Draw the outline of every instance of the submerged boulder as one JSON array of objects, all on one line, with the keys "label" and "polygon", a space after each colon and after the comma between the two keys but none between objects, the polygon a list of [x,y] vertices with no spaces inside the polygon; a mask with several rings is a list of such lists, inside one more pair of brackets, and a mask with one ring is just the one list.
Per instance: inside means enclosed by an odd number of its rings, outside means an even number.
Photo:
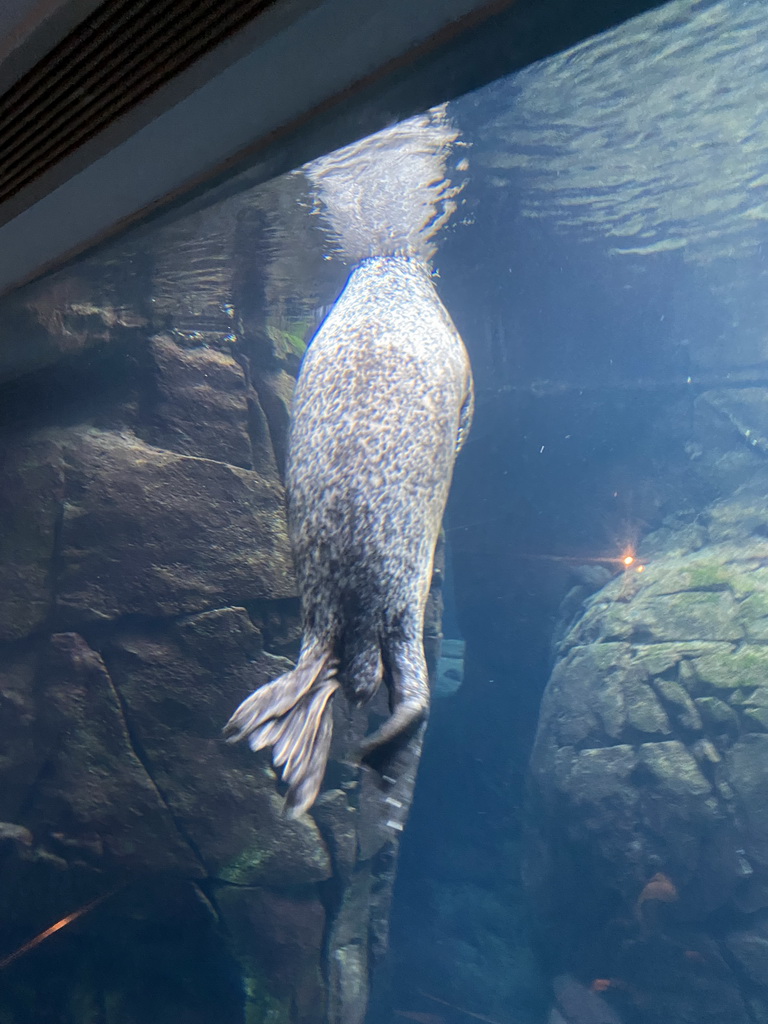
[{"label": "submerged boulder", "polygon": [[56,606],[59,617],[64,624],[110,620],[130,614],[165,616],[225,606],[234,600],[286,598],[294,593],[292,564],[286,532],[281,488],[257,473],[210,459],[180,455],[145,444],[131,434],[92,429],[77,429],[64,435],[65,486]]},{"label": "submerged boulder", "polygon": [[538,928],[560,967],[587,981],[606,979],[607,997],[641,1024],[659,1024],[672,1020],[732,1024],[768,1018],[768,974],[760,969],[764,959],[764,920],[768,907],[768,654],[765,647],[768,625],[768,482],[762,474],[688,523],[673,521],[647,539],[638,562],[589,599],[559,640],[553,669],[543,701],[530,770],[530,828],[527,873]]}]

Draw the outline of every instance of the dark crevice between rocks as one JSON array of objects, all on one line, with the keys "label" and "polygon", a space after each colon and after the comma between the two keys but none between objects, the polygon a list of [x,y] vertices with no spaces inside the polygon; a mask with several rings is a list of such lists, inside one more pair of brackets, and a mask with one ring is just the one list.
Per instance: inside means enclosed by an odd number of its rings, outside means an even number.
[{"label": "dark crevice between rocks", "polygon": [[205,876],[210,876],[210,871],[200,850],[174,812],[161,787],[154,776],[151,767],[151,761],[148,757],[141,742],[132,726],[127,706],[119,689],[112,678],[108,662],[104,661],[107,677],[118,707],[133,751],[174,825],[181,839],[190,849],[203,870]]},{"label": "dark crevice between rocks", "polygon": [[661,686],[656,685],[657,680],[665,680],[669,682],[676,682],[674,675],[670,672],[651,679],[649,684],[663,710],[674,727],[670,733],[673,738],[681,740],[686,747],[703,738],[712,740],[706,734],[703,725],[699,727],[692,724],[686,724],[683,719],[686,712],[681,710],[681,706],[668,696]]},{"label": "dark crevice between rocks", "polygon": [[[280,479],[285,480],[289,415],[288,406],[280,400],[271,384],[285,368],[274,355],[267,340],[260,344],[245,336],[243,345],[249,350],[235,352],[235,358],[241,367],[245,376],[249,414],[248,428],[252,446],[257,451],[268,437]],[[291,367],[290,376],[295,377],[299,369],[297,365]],[[256,356],[256,348],[264,350]],[[254,367],[258,370],[255,374]]]},{"label": "dark crevice between rocks", "polygon": [[369,978],[388,951],[389,939],[390,913],[399,853],[399,843],[392,840],[383,846],[373,858],[372,871],[371,904],[375,909],[369,920]]},{"label": "dark crevice between rocks", "polygon": [[332,859],[333,875],[326,881],[317,884],[318,897],[326,915],[321,958],[324,985],[328,988],[331,982],[329,967],[332,955],[332,940],[335,930],[335,925],[342,910],[344,895],[349,879],[341,877],[337,871],[337,866]]},{"label": "dark crevice between rocks", "polygon": [[[43,699],[45,672],[45,656],[43,652],[42,639],[47,640],[51,631],[47,629],[43,635],[42,631],[31,635],[18,643],[28,649],[34,654],[34,668],[32,676],[32,691],[34,695],[34,703],[37,715],[44,707]],[[43,759],[34,775],[29,781],[26,791],[16,811],[16,817],[19,823],[29,820],[32,813],[39,789],[44,779],[55,769],[56,751],[49,751],[48,755]]]},{"label": "dark crevice between rocks", "polygon": [[[272,389],[263,386],[254,390],[258,396],[260,405],[264,413],[271,440],[277,468],[281,480],[285,479],[287,460],[287,443],[289,424],[289,409],[277,396]],[[259,380],[263,380],[260,375]]]},{"label": "dark crevice between rocks", "polygon": [[732,593],[730,586],[724,583],[714,583],[706,585],[693,585],[687,586],[678,590],[663,590],[658,591],[658,596],[663,597],[669,597],[692,593],[717,593],[729,591]]},{"label": "dark crevice between rocks", "polygon": [[217,901],[215,893],[216,887],[212,878],[208,878],[197,881],[190,880],[190,883],[197,892],[198,896],[209,908],[216,921],[217,927],[221,930],[223,934],[227,935],[229,931],[227,927],[225,918]]},{"label": "dark crevice between rocks", "polygon": [[152,364],[151,345],[151,332],[144,334],[134,356],[136,368],[139,372],[141,380],[141,386],[136,390],[135,405],[135,416],[133,426],[136,436],[149,445],[153,444],[152,440],[153,432],[156,427],[156,410],[161,398],[157,377]]},{"label": "dark crevice between rocks", "polygon": [[752,638],[743,637],[733,643],[734,653],[738,653],[744,648],[766,646],[768,645],[768,640],[750,639]]},{"label": "dark crevice between rocks", "polygon": [[686,748],[694,759],[701,774],[711,786],[711,794],[716,800],[722,812],[728,819],[732,818],[731,810],[722,795],[718,786],[718,770],[719,764],[711,761],[707,758],[703,756],[697,756],[697,753],[686,743]]},{"label": "dark crevice between rocks", "polygon": [[660,737],[658,734],[645,733],[630,726],[625,726],[622,731],[622,735],[614,739],[601,732],[595,732],[590,736],[578,742],[568,744],[569,748],[577,752],[610,750],[622,747],[632,747],[637,754],[640,745],[669,742],[672,737],[671,733]]},{"label": "dark crevice between rocks", "polygon": [[[759,1006],[764,1000],[764,992],[749,977],[738,959],[730,951],[725,940],[725,935],[727,928],[724,920],[717,921],[717,917],[724,918],[726,911],[712,916],[709,922],[712,929],[712,935],[720,956],[738,983],[738,987],[746,1017],[753,1024],[764,1024],[765,1017],[759,1010],[756,1014],[752,1007],[752,1000],[747,997],[752,996]],[[748,919],[740,922],[741,927],[748,929],[751,923]],[[730,927],[738,926],[737,921],[732,921]]]},{"label": "dark crevice between rocks", "polygon": [[[340,857],[333,825],[325,820],[324,816],[315,807],[311,814],[328,852],[332,870],[331,878],[317,884],[318,897],[326,915],[321,955],[321,962],[325,989],[329,992],[332,981],[330,967],[333,950],[332,945],[336,925],[344,905],[344,898],[351,881],[352,874],[358,869],[359,864],[343,863]],[[354,805],[353,815],[354,827],[356,832],[359,826],[359,807]],[[341,766],[331,762],[328,769],[339,774]],[[340,781],[326,778],[326,784],[332,786]],[[354,792],[359,793],[359,786]]]},{"label": "dark crevice between rocks", "polygon": [[[263,450],[265,444],[269,445],[281,480],[285,474],[285,454],[287,450],[287,437],[288,423],[283,416],[276,419],[274,413],[271,417],[268,409],[270,395],[264,386],[259,387],[263,376],[252,373],[252,359],[241,349],[234,349],[233,356],[242,369],[245,382],[248,411],[247,429],[255,459],[256,453]],[[254,463],[254,469],[264,471],[270,467],[259,466]]]}]

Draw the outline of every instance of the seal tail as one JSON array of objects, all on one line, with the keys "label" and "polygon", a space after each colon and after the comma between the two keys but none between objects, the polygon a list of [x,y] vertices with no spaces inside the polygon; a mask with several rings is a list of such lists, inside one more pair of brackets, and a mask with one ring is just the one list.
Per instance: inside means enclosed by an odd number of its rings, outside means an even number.
[{"label": "seal tail", "polygon": [[339,685],[336,675],[336,661],[330,652],[313,645],[303,650],[296,668],[253,692],[236,710],[223,730],[229,743],[247,739],[252,750],[256,751],[271,746],[273,765],[281,770],[281,778],[287,786],[286,810],[290,817],[297,817],[312,805],[320,789],[329,755],[333,726],[331,699]]}]

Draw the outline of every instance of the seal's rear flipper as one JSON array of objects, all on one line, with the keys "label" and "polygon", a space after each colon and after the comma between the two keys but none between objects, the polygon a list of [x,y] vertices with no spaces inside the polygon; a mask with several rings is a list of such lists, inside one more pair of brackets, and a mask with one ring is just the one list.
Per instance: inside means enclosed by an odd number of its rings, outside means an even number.
[{"label": "seal's rear flipper", "polygon": [[[376,753],[377,748],[389,748],[394,751],[397,747],[399,736],[405,743],[428,715],[430,703],[429,682],[422,638],[422,625],[413,628],[419,639],[390,641],[385,644],[384,661],[388,667],[387,684],[389,691],[391,714],[378,729],[363,739],[358,750],[358,757],[373,767],[379,757]],[[386,759],[386,749],[381,756]]]},{"label": "seal's rear flipper", "polygon": [[383,775],[387,775],[387,764],[396,759],[399,750],[408,745],[411,738],[427,717],[427,707],[420,705],[400,705],[380,727],[361,741],[357,752],[359,760]]},{"label": "seal's rear flipper", "polygon": [[419,752],[429,710],[429,685],[422,640],[390,642],[384,655],[389,669],[387,681],[390,692],[391,715],[379,728],[363,739],[358,749],[358,757],[362,763],[376,770],[384,788],[398,785],[405,765],[413,761],[414,739]]},{"label": "seal's rear flipper", "polygon": [[287,785],[286,810],[290,816],[295,817],[310,807],[317,796],[325,771],[332,735],[332,717],[330,699],[338,687],[335,658],[314,644],[303,650],[296,668],[257,690],[240,705],[224,728],[224,733],[230,743],[246,738],[253,751],[271,747],[274,767],[282,769],[282,779]]}]

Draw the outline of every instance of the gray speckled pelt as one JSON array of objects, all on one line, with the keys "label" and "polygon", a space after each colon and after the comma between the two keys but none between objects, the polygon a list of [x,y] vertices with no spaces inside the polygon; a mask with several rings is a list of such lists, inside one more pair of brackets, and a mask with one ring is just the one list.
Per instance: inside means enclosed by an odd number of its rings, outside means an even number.
[{"label": "gray speckled pelt", "polygon": [[365,260],[353,271],[343,293],[311,342],[300,372],[293,403],[287,479],[289,522],[303,611],[303,640],[297,668],[250,695],[239,707],[226,727],[231,740],[248,739],[252,748],[273,747],[273,761],[288,786],[287,806],[294,815],[306,810],[316,798],[326,767],[332,732],[330,700],[338,687],[356,705],[370,699],[384,679],[389,691],[391,717],[363,742],[362,756],[371,755],[410,735],[428,714],[429,690],[421,633],[435,547],[448,494],[455,457],[469,429],[472,412],[472,375],[464,345],[438,296],[426,267],[418,260],[393,256]]}]

